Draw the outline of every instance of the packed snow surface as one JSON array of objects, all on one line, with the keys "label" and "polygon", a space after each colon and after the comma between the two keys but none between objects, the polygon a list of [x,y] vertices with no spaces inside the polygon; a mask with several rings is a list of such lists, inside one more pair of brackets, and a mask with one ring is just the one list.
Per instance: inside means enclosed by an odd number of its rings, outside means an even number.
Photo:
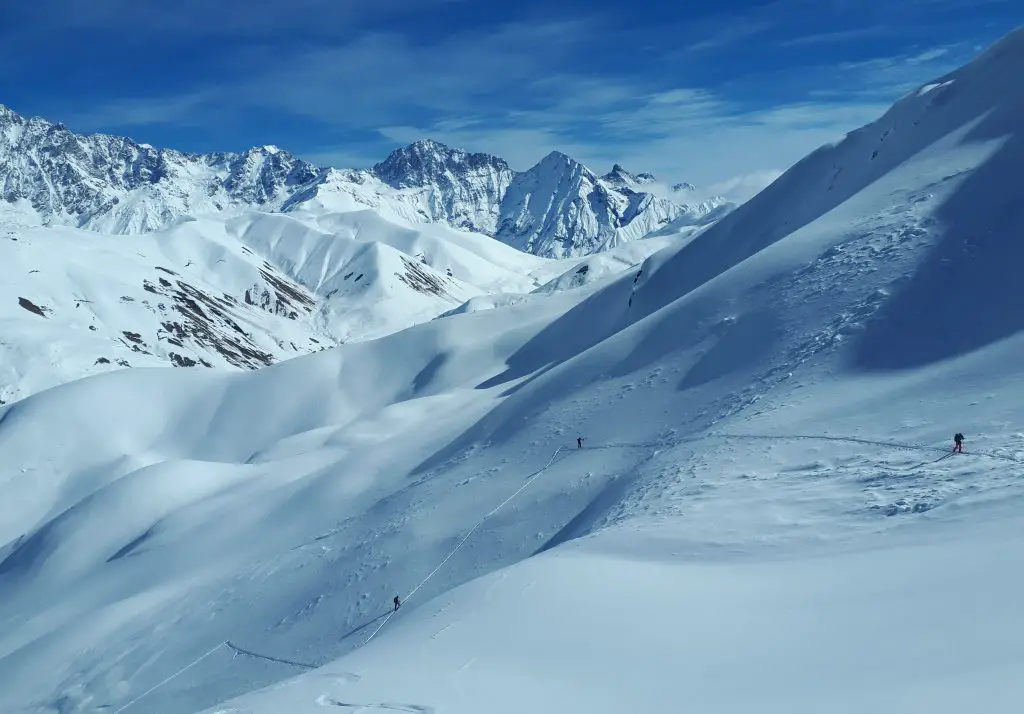
[{"label": "packed snow surface", "polygon": [[[333,711],[372,712],[609,714],[623,712],[909,712],[1014,711],[1024,696],[1024,617],[1019,553],[1024,543],[1024,394],[1021,387],[1024,304],[1017,267],[1023,259],[1024,197],[1021,193],[1024,33],[1017,32],[926,93],[912,92],[878,121],[805,158],[759,196],[687,240],[671,242],[634,271],[445,317],[255,371],[133,369],[81,379],[0,409],[0,709],[6,712],[113,712],[270,714]],[[951,454],[951,435],[966,433],[965,454]],[[568,266],[536,285],[565,279]]]}]

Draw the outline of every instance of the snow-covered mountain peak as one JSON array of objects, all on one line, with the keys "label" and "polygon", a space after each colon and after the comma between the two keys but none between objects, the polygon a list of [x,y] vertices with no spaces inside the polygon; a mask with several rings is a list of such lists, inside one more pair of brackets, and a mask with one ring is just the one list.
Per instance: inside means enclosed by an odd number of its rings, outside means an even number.
[{"label": "snow-covered mountain peak", "polygon": [[37,122],[37,126],[42,124],[46,124],[45,120],[35,118],[31,120],[27,119],[3,104],[0,104],[0,151],[13,145],[21,136],[31,121]]},{"label": "snow-covered mountain peak", "polygon": [[423,139],[392,151],[386,159],[373,167],[372,171],[383,182],[396,188],[423,187],[433,186],[436,182],[449,183],[467,174],[479,175],[484,174],[500,175],[513,173],[504,159],[482,153],[470,153],[460,149],[455,149],[434,140]]},{"label": "snow-covered mountain peak", "polygon": [[0,128],[7,124],[13,123],[13,122],[22,118],[20,116],[4,104],[0,103]]},{"label": "snow-covered mountain peak", "polygon": [[561,152],[553,151],[532,168],[516,176],[502,203],[502,215],[497,234],[500,239],[524,251],[551,257],[560,257],[598,250],[614,233],[615,217],[608,189],[587,167]]},{"label": "snow-covered mountain peak", "polygon": [[[136,234],[164,229],[183,218],[252,209],[267,211],[302,211],[323,206],[368,207],[392,219],[416,223],[444,223],[458,229],[482,233],[545,256],[582,255],[619,241],[639,239],[691,211],[664,198],[655,200],[646,185],[655,181],[650,174],[632,174],[618,165],[604,178],[563,152],[553,151],[527,172],[516,173],[504,159],[485,153],[471,153],[427,138],[397,149],[369,170],[323,169],[269,143],[237,153],[194,154],[140,144],[128,138],[98,134],[83,136],[42,118],[25,119],[8,108],[0,106],[0,200],[10,203],[26,202],[44,223],[71,226],[109,233]],[[540,212],[528,221],[521,213],[524,191],[531,196],[531,210]]]},{"label": "snow-covered mountain peak", "polygon": [[713,208],[721,215],[724,201],[678,203],[651,192],[655,179],[650,173],[633,174],[618,165],[604,178],[564,152],[552,151],[526,172],[514,172],[504,160],[488,154],[469,153],[432,140],[422,140],[393,151],[385,160],[367,171],[330,170],[316,187],[294,196],[285,206],[286,210],[303,210],[302,205],[311,200],[323,206],[361,204],[390,215],[417,222],[443,222],[458,228],[488,234],[519,249],[547,257],[579,256],[676,226],[685,231],[697,222],[706,223]]},{"label": "snow-covered mountain peak", "polygon": [[42,118],[25,119],[9,110],[2,115],[3,129],[0,134],[0,200],[12,203],[25,199],[47,222],[117,233],[142,233],[163,229],[183,217],[218,212],[228,208],[264,207],[273,209],[304,186],[320,178],[323,170],[275,147],[265,146],[238,153],[193,154],[136,143],[129,138],[97,134],[83,136]]},{"label": "snow-covered mountain peak", "polygon": [[282,202],[300,188],[309,185],[322,177],[324,171],[274,146],[264,146],[251,149],[240,155],[226,155],[224,163],[216,162],[218,167],[226,164],[227,174],[223,183],[225,189],[233,199],[252,205],[263,205]]},{"label": "snow-covered mountain peak", "polygon": [[687,182],[681,182],[673,185],[671,189],[675,192],[695,192],[697,189],[695,185],[691,183]]},{"label": "snow-covered mountain peak", "polygon": [[603,181],[618,189],[635,190],[642,188],[643,186],[656,183],[656,178],[651,174],[646,172],[634,174],[625,169],[621,164],[615,163],[610,172],[601,177]]},{"label": "snow-covered mountain peak", "polygon": [[421,214],[426,220],[447,223],[457,228],[494,235],[500,201],[515,173],[503,159],[485,153],[470,153],[429,139],[425,139],[395,150],[383,161],[375,165],[371,171],[372,175],[391,188],[403,190],[419,189],[425,193],[418,199],[422,206]]},{"label": "snow-covered mountain peak", "polygon": [[553,170],[560,171],[574,171],[588,174],[596,179],[596,175],[580,162],[565,153],[556,150],[549,153],[540,160],[537,165],[529,170],[535,172],[540,172]]},{"label": "snow-covered mountain peak", "polygon": [[645,185],[656,181],[651,174],[634,175],[616,163],[611,173],[600,177],[586,166],[563,153],[555,151],[549,154],[530,170],[517,175],[502,204],[502,214],[497,237],[522,250],[549,257],[579,256],[603,250],[624,242],[640,239],[659,231],[685,231],[693,226],[707,222],[713,211],[724,206],[726,201],[714,201],[696,205],[683,205],[645,190]]}]

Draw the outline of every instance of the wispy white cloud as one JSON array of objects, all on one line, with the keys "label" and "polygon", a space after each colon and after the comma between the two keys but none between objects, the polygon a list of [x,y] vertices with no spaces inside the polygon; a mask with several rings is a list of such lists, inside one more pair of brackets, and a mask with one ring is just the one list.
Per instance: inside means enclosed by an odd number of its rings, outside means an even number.
[{"label": "wispy white cloud", "polygon": [[940,47],[933,48],[907,58],[908,63],[915,66],[924,64],[949,56],[953,46]]},{"label": "wispy white cloud", "polygon": [[469,1],[462,0],[290,0],[286,3],[276,0],[177,0],[171,3],[130,0],[101,0],[93,3],[76,0],[32,0],[32,2],[16,2],[5,8],[5,21],[18,29],[20,34],[37,33],[52,37],[57,34],[87,32],[116,37],[119,43],[173,44],[213,36],[227,36],[235,40],[246,37],[280,39],[283,33],[301,31],[307,43],[325,38],[350,36],[353,24],[367,19],[384,18],[436,6]]},{"label": "wispy white cloud", "polygon": [[[561,91],[550,79],[550,67],[577,50],[592,28],[588,19],[543,23],[512,23],[492,28],[489,32],[452,34],[433,42],[416,41],[405,35],[383,32],[364,33],[349,42],[301,48],[277,57],[264,68],[250,68],[242,78],[212,84],[193,91],[157,98],[127,97],[108,102],[76,115],[104,126],[125,126],[127,117],[139,117],[141,125],[182,120],[186,114],[223,108],[267,109],[334,125],[365,128],[401,123],[416,114],[430,114],[433,121],[457,121],[458,117],[499,110],[510,114],[547,103]],[[601,106],[612,97],[594,95],[601,82],[581,79],[581,87],[589,91],[575,95]],[[233,64],[255,64],[254,50],[249,48]]]},{"label": "wispy white cloud", "polygon": [[722,27],[712,28],[704,38],[689,45],[688,51],[695,53],[726,48],[772,29],[774,23],[753,18],[741,18],[725,23]]},{"label": "wispy white cloud", "polygon": [[578,49],[591,24],[586,19],[535,24],[513,23],[494,28],[491,32],[450,35],[434,43],[415,43],[403,35],[384,33],[365,34],[348,44],[304,51],[263,74],[228,90],[242,102],[264,105],[331,122],[393,123],[402,121],[417,110],[455,116],[495,106],[495,96],[501,96],[501,106],[508,112],[546,95],[544,83],[535,79],[547,75],[549,68]]},{"label": "wispy white cloud", "polygon": [[181,126],[202,126],[209,123],[217,103],[218,94],[210,90],[199,91],[175,95],[116,99],[99,106],[65,113],[61,119],[70,125],[90,127],[99,126],[107,127],[111,130],[120,128],[141,127],[163,124],[173,124]]},{"label": "wispy white cloud", "polygon": [[[830,67],[807,68],[786,80],[804,82],[802,89],[772,104],[745,102],[741,94],[686,85],[664,85],[664,75],[590,75],[569,60],[586,50],[599,22],[587,19],[539,23],[511,23],[480,32],[451,34],[430,41],[387,32],[363,33],[351,41],[301,49],[240,80],[157,100],[127,99],[113,102],[84,117],[101,126],[140,125],[208,118],[227,107],[242,114],[264,111],[355,132],[377,132],[381,147],[429,137],[463,148],[500,155],[522,170],[555,149],[571,154],[601,172],[617,161],[636,171],[651,171],[665,180],[748,187],[787,167],[813,149],[879,116],[891,101],[893,89],[930,79],[957,57],[948,47],[922,49],[910,55]],[[324,163],[364,166],[382,157],[335,144],[306,148],[305,155]],[[744,32],[763,32],[765,24],[749,23]]]},{"label": "wispy white cloud", "polygon": [[882,57],[861,61],[841,63],[836,70],[837,83],[833,87],[816,89],[813,94],[819,98],[831,95],[836,96],[882,96],[897,97],[927,81],[943,75],[959,67],[974,54],[973,49],[960,44],[918,50],[907,55]]},{"label": "wispy white cloud", "polygon": [[882,37],[894,36],[900,34],[900,29],[889,25],[873,25],[871,26],[850,28],[802,35],[785,40],[779,43],[781,47],[796,47],[822,45],[834,43],[851,42]]},{"label": "wispy white cloud", "polygon": [[889,71],[902,68],[915,68],[949,56],[952,50],[956,45],[935,47],[907,55],[879,57],[873,58],[867,60],[841,63],[838,69],[846,71],[863,71],[868,72]]}]

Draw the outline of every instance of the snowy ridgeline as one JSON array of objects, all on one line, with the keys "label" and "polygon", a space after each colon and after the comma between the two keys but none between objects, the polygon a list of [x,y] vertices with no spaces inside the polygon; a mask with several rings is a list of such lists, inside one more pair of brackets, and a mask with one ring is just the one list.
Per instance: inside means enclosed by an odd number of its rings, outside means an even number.
[{"label": "snowy ridgeline", "polygon": [[[533,170],[518,175],[497,157],[466,153],[426,140],[398,150],[369,171],[322,170],[270,145],[242,154],[194,155],[156,149],[120,137],[78,135],[42,119],[25,119],[0,106],[0,257],[6,276],[0,287],[0,406],[83,376],[131,367],[167,366],[253,369],[348,342],[376,338],[441,316],[529,300],[532,293],[592,288],[618,271],[629,270],[657,249],[703,232],[732,207],[718,200],[685,206],[650,194],[653,177],[631,175],[619,166],[602,179],[567,157],[555,154]],[[693,195],[694,187],[681,184],[672,195]]]},{"label": "snowy ridgeline", "polygon": [[634,176],[617,165],[603,178],[564,154],[553,153],[527,172],[516,172],[500,157],[468,153],[427,139],[399,149],[371,169],[353,170],[317,167],[273,146],[257,147],[243,153],[190,154],[137,143],[127,138],[101,135],[83,136],[40,118],[25,119],[0,104],[0,200],[10,203],[24,201],[42,221],[116,234],[136,234],[164,229],[183,217],[252,209],[289,212],[324,204],[377,209],[386,218],[418,223],[442,223],[457,229],[481,233],[540,256],[557,258],[582,256],[639,238],[668,226],[688,227],[707,224],[733,206],[722,197],[700,198],[692,184],[682,184],[662,191],[648,174]]},{"label": "snowy ridgeline", "polygon": [[445,314],[529,298],[529,294],[595,288],[601,280],[632,267],[677,236],[626,244],[586,259],[547,260],[522,253],[488,237],[435,225],[403,224],[364,210],[280,215],[252,211],[237,216],[184,220],[167,230],[126,238],[55,226],[15,225],[10,218],[0,237],[6,279],[0,283],[0,403],[10,403],[47,388],[84,376],[130,367],[162,366],[254,369],[344,343],[380,337]]},{"label": "snowy ridgeline", "polygon": [[[635,271],[610,272],[577,288],[568,270],[536,281],[571,288],[543,291],[251,372],[126,369],[45,391],[0,410],[0,622],[0,710],[18,712],[373,712],[609,714],[670,711],[815,713],[1013,711],[1024,698],[1024,615],[1020,609],[1024,440],[1020,363],[1024,329],[1017,271],[1024,223],[1015,175],[1022,162],[1024,33],[1016,33],[927,92],[909,94],[878,121],[805,158],[762,194],[686,241],[672,241]],[[967,434],[965,454],[949,453],[957,430]]]}]

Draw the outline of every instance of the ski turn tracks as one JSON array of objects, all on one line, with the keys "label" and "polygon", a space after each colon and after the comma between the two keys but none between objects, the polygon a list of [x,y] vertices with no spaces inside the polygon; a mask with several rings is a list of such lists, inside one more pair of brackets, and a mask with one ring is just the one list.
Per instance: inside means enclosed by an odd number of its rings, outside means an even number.
[{"label": "ski turn tracks", "polygon": [[127,709],[151,693],[168,683],[211,655],[223,646],[227,646],[227,642],[221,642],[187,665],[130,701],[113,712],[113,714],[119,714]]},{"label": "ski turn tracks", "polygon": [[[656,442],[607,444],[584,447],[589,450],[628,448],[656,449],[704,441],[715,438],[729,439],[782,441],[791,440],[818,440],[859,444],[916,451],[944,452],[943,456],[923,464],[936,463],[952,456],[953,452],[941,447],[866,439],[857,437],[818,435],[777,435],[721,433],[692,438],[686,438]],[[577,450],[564,446],[558,446],[544,465],[530,475],[520,487],[473,525],[440,563],[418,584],[406,595],[402,602],[406,602],[413,596],[456,555],[478,529],[524,491],[557,461],[560,454]],[[301,668],[313,669],[317,666],[285,659],[263,655],[237,647],[227,640],[218,644],[173,674],[114,711],[113,714],[119,714],[204,660],[222,647],[229,649],[236,656],[241,655]],[[1023,461],[1006,455],[975,451],[963,453],[1018,463]],[[392,610],[363,644],[369,643],[384,627],[398,610]]]},{"label": "ski turn tracks", "polygon": [[[566,448],[560,445],[555,450],[546,464],[529,476],[523,484],[513,493],[501,503],[485,515],[475,524],[469,530],[446,557],[417,585],[402,599],[403,603],[407,601],[431,579],[465,544],[477,529],[525,490],[556,461],[559,454]],[[397,611],[397,609],[389,613],[383,621],[366,640],[364,644],[369,643],[384,627]]]}]

